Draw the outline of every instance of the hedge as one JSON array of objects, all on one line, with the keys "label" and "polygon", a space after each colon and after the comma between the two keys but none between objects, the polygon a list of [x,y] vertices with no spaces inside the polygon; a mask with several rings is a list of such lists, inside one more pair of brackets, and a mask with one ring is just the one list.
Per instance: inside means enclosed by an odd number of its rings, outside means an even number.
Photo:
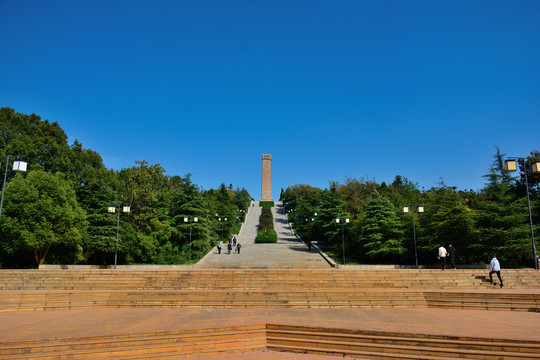
[{"label": "hedge", "polygon": [[277,234],[275,230],[271,229],[264,229],[259,231],[256,238],[256,242],[259,243],[277,243]]}]

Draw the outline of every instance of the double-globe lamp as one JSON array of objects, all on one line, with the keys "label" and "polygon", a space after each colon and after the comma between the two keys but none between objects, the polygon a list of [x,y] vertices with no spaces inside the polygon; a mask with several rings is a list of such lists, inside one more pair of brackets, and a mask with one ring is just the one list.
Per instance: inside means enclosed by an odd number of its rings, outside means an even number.
[{"label": "double-globe lamp", "polygon": [[[537,270],[539,266],[536,254],[536,249],[534,236],[534,232],[531,207],[530,203],[529,188],[527,173],[526,162],[526,158],[513,157],[509,157],[504,164],[504,170],[508,172],[513,172],[518,170],[518,161],[521,160],[523,165],[523,170],[525,178],[526,192],[528,205],[529,217],[531,232],[532,244],[534,266]],[[532,173],[540,173],[540,161],[536,161],[532,163]]]},{"label": "double-globe lamp", "polygon": [[[7,179],[7,175],[10,155],[6,155],[6,164],[5,169],[4,180],[2,189],[2,193],[0,203],[0,220],[1,218],[2,210],[4,197],[4,193]],[[13,166],[12,170],[16,172],[26,172],[27,168],[27,162],[20,160],[16,160],[13,162]]]}]

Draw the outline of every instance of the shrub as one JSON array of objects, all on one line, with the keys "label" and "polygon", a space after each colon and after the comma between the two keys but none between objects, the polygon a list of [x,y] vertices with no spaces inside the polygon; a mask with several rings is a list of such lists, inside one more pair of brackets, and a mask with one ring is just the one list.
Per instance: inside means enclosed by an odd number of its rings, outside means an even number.
[{"label": "shrub", "polygon": [[259,229],[274,229],[273,218],[271,215],[261,215],[259,225]]},{"label": "shrub", "polygon": [[258,232],[256,239],[256,243],[277,243],[277,234],[275,230],[271,229],[263,229]]}]

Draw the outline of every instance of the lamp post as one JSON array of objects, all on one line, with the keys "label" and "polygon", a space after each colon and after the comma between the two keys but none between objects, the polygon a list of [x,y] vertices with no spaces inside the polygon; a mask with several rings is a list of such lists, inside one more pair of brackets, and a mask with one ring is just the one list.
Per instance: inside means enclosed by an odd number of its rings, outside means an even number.
[{"label": "lamp post", "polygon": [[190,216],[186,216],[188,217],[184,217],[184,222],[189,222],[190,226],[189,239],[189,263],[191,266],[191,254],[192,236],[192,223],[195,222],[195,223],[198,222],[198,218],[196,217]]},{"label": "lamp post", "polygon": [[415,204],[411,204],[407,206],[403,206],[403,212],[408,214],[409,210],[409,206],[412,208],[413,222],[414,246],[415,262],[415,263],[417,270],[419,267],[417,253],[416,235],[415,224],[415,206],[416,208],[416,212],[419,213],[423,213],[425,208],[421,205]]},{"label": "lamp post", "polygon": [[343,263],[345,266],[345,256],[344,237],[344,226],[346,222],[347,224],[350,222],[349,218],[345,217],[339,217],[335,219],[337,225],[338,223],[338,226],[341,222],[342,226],[342,243],[343,259]]},{"label": "lamp post", "polygon": [[317,217],[317,212],[314,212],[313,217],[306,219],[305,220],[308,225],[308,229],[309,239],[308,241],[311,243],[312,234],[311,232],[312,224],[315,220],[315,217]]},{"label": "lamp post", "polygon": [[[131,212],[130,211],[130,206],[126,205],[118,205],[117,227],[116,238],[115,258],[114,259],[114,269],[116,269],[117,265],[117,254],[119,239],[119,228],[120,212],[127,213]],[[116,206],[109,206],[108,208],[108,212],[111,213],[115,213],[116,211]]]},{"label": "lamp post", "polygon": [[221,241],[223,241],[223,222],[226,222],[227,220],[227,218],[225,217],[220,217],[216,212],[215,216],[219,219],[218,220],[221,224]]},{"label": "lamp post", "polygon": [[[4,194],[7,178],[7,173],[9,162],[10,155],[6,155],[6,163],[4,176],[4,180],[2,189],[2,193],[0,203],[0,220],[1,218],[2,208],[3,206]],[[18,172],[26,172],[27,166],[27,162],[20,160],[15,160],[13,164],[13,166],[12,170]]]},{"label": "lamp post", "polygon": [[[523,164],[523,171],[525,176],[526,190],[527,200],[528,204],[529,218],[531,231],[532,245],[534,265],[535,269],[538,269],[538,264],[536,256],[536,248],[535,244],[534,233],[530,200],[528,180],[527,173],[526,162],[526,158],[516,157],[510,157],[505,161],[504,168],[505,171],[510,172],[517,171],[518,166],[517,161],[521,160]],[[540,173],[540,161],[535,161],[532,165],[532,173]]]}]

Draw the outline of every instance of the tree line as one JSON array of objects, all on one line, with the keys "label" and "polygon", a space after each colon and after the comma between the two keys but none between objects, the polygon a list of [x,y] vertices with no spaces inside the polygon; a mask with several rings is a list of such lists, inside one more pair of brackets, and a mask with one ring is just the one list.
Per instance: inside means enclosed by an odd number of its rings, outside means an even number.
[{"label": "tree line", "polygon": [[[427,190],[419,188],[417,184],[401,176],[396,176],[392,184],[380,183],[367,179],[347,178],[344,183],[330,182],[329,187],[322,189],[302,184],[293,185],[281,191],[280,199],[287,210],[289,219],[298,235],[305,241],[315,241],[339,263],[343,262],[342,257],[344,252],[346,263],[415,265],[414,230],[416,234],[417,259],[420,265],[431,265],[437,262],[437,248],[442,244],[447,245],[452,244],[457,250],[458,264],[478,264],[488,262],[493,253],[508,267],[534,266],[531,229],[526,194],[524,171],[527,171],[531,203],[533,224],[538,224],[540,219],[540,174],[531,172],[531,163],[540,160],[540,153],[535,149],[526,159],[526,167],[520,164],[520,172],[515,175],[504,170],[505,155],[497,148],[488,172],[484,177],[486,185],[480,190],[459,190],[440,181],[438,185]],[[349,223],[343,222],[337,223],[336,218],[349,219]],[[403,213],[403,206],[409,206],[409,213]],[[423,207],[424,213],[418,213],[418,205]],[[538,235],[538,226],[534,225],[534,233]],[[413,205],[415,210],[413,225]]]},{"label": "tree line", "polygon": [[[199,260],[222,238],[238,232],[252,199],[247,190],[223,184],[217,189],[205,190],[192,182],[190,174],[169,176],[160,164],[150,164],[144,160],[136,161],[134,166],[118,170],[106,169],[98,152],[85,148],[77,139],[70,146],[67,136],[58,123],[40,119],[39,115],[18,113],[13,109],[4,106],[0,111],[0,157],[2,176],[8,165],[3,204],[0,222],[0,261],[3,267],[34,267],[40,264],[113,264],[114,251],[118,251],[118,264],[182,264]],[[16,155],[28,162],[28,171],[23,174],[13,172],[10,167]],[[130,205],[130,211],[123,213],[121,205]],[[115,213],[108,212],[108,207],[115,207]],[[6,164],[9,155],[11,164]],[[117,244],[117,230],[120,238]]]}]

